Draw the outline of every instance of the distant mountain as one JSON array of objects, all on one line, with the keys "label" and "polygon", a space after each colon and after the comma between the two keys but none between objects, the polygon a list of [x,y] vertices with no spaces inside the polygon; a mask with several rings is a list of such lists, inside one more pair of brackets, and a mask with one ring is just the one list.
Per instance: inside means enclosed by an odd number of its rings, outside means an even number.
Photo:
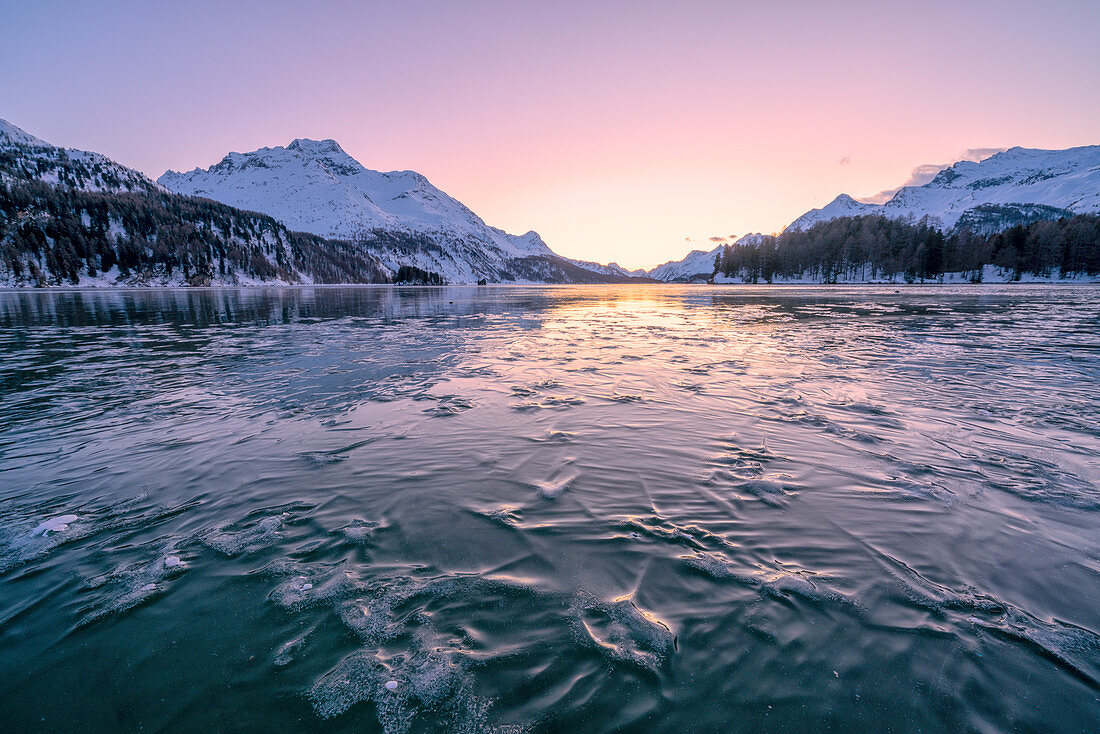
[{"label": "distant mountain", "polygon": [[616,262],[611,262],[606,267],[614,271],[616,271],[627,276],[644,278],[648,277],[648,273],[644,268],[640,268],[629,270],[621,266]]},{"label": "distant mountain", "polygon": [[721,253],[723,245],[719,246],[710,251],[692,250],[683,258],[677,261],[668,261],[649,270],[647,274],[652,278],[667,282],[709,278],[715,271],[715,258]]},{"label": "distant mountain", "polygon": [[0,119],[0,286],[51,286],[246,285],[272,283],[388,283],[392,274],[380,261],[349,243],[291,231],[269,216],[241,210],[208,200],[172,194],[140,173],[97,153],[55,147]]},{"label": "distant mountain", "polygon": [[353,240],[393,270],[404,264],[440,274],[450,283],[501,282],[589,282],[626,280],[632,277],[620,268],[558,257],[533,230],[517,237],[489,225],[468,208],[430,183],[423,175],[412,171],[381,172],[367,169],[332,140],[296,139],[285,147],[262,148],[248,153],[230,153],[208,169],[197,168],[186,173],[166,172],[157,182],[173,192],[210,198],[223,203],[271,215],[290,228],[322,236]]},{"label": "distant mountain", "polygon": [[809,211],[792,222],[784,231],[803,231],[818,223],[844,217],[876,214],[895,219],[909,218],[918,222],[927,217],[930,224],[945,231],[965,226],[985,235],[1034,221],[1100,212],[1100,145],[1059,150],[1012,148],[978,162],[961,161],[939,172],[928,184],[901,188],[884,204],[864,203],[843,194],[823,208]]},{"label": "distant mountain", "polygon": [[[727,245],[720,245],[710,251],[692,250],[683,259],[676,261],[670,261],[657,266],[648,271],[647,275],[651,278],[667,282],[701,281],[710,279],[716,271],[715,265],[716,259]],[[765,236],[758,233],[753,233],[740,238],[731,245],[734,247],[759,244]]]},{"label": "distant mountain", "polygon": [[843,217],[867,215],[880,212],[883,206],[860,202],[845,194],[841,194],[824,207],[811,210],[802,215],[787,226],[785,230],[799,231],[808,229],[820,222],[829,221]]}]

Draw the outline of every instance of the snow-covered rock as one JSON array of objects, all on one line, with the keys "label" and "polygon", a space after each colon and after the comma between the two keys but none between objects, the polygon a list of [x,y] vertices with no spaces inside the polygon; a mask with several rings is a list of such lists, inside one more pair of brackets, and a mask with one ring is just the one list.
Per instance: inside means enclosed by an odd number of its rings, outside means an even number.
[{"label": "snow-covered rock", "polygon": [[1100,212],[1100,146],[1087,146],[1060,150],[1046,150],[1015,147],[995,154],[979,162],[961,161],[939,172],[933,180],[923,185],[903,187],[884,204],[870,204],[842,195],[825,207],[808,212],[792,222],[786,229],[805,230],[817,223],[847,216],[877,214],[893,218],[925,219],[941,229],[949,230],[961,224],[988,232],[1039,219]]}]

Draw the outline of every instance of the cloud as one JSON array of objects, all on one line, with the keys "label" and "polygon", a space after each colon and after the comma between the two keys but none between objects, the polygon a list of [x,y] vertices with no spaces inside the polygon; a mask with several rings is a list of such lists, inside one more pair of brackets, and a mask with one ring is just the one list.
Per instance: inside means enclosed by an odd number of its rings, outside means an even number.
[{"label": "cloud", "polygon": [[996,154],[1009,150],[1006,148],[990,148],[971,148],[966,151],[962,160],[966,160],[976,162],[980,162]]},{"label": "cloud", "polygon": [[847,156],[844,157],[839,160],[839,166],[846,166],[850,164],[851,162],[851,158]]},{"label": "cloud", "polygon": [[721,243],[727,241],[727,237],[717,236],[713,236],[709,238],[711,242]]},{"label": "cloud", "polygon": [[872,196],[861,198],[860,200],[867,203],[880,204],[886,203],[902,188],[910,186],[921,186],[932,181],[938,173],[957,162],[966,161],[979,162],[999,152],[1003,152],[1007,148],[971,148],[964,151],[953,163],[923,164],[913,169],[908,179],[901,186],[891,189],[884,190]]}]

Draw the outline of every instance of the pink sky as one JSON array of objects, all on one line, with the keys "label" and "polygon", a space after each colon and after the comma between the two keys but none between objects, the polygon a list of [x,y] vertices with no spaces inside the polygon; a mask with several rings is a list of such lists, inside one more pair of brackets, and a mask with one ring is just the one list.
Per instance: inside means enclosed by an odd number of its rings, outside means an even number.
[{"label": "pink sky", "polygon": [[0,3],[5,17],[0,33],[0,117],[58,145],[97,150],[151,175],[214,164],[227,152],[287,143],[295,137],[333,138],[370,169],[417,169],[494,225],[516,233],[535,228],[562,255],[639,267],[679,258],[691,247],[711,248],[708,237],[777,230],[809,208],[823,205],[841,192],[863,197],[902,183],[917,165],[953,161],[971,147],[1064,147],[1100,143],[1100,4],[1090,1],[897,3],[752,2],[606,3],[427,2],[205,3]]}]

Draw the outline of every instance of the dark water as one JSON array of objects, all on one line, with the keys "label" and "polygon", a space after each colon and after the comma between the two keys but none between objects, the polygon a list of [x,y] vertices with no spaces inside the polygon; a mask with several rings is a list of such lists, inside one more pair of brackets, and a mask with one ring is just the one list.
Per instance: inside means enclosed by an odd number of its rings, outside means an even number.
[{"label": "dark water", "polygon": [[971,286],[956,288],[686,288],[662,287],[244,290],[0,294],[0,727],[5,731],[403,731],[670,732],[855,730],[1096,732],[1100,726],[1100,288]]}]

